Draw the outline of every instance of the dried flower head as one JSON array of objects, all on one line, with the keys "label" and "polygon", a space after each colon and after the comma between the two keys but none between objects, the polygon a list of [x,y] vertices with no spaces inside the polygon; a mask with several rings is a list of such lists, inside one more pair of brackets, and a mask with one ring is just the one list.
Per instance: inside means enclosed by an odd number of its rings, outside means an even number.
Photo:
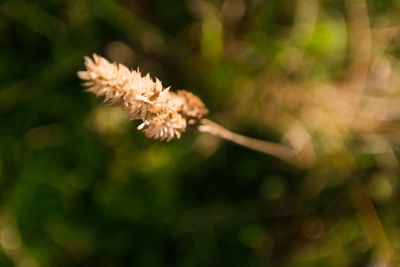
[{"label": "dried flower head", "polygon": [[79,71],[77,76],[81,79],[87,81],[83,84],[88,87],[87,91],[91,92],[99,96],[104,96],[104,101],[111,103],[111,105],[119,105],[129,112],[129,118],[132,120],[140,119],[144,122],[138,126],[138,129],[143,131],[147,137],[170,141],[175,136],[179,138],[188,125],[196,123],[206,115],[208,111],[201,99],[189,92],[184,90],[177,91],[177,93],[169,92],[169,88],[163,88],[162,84],[156,77],[156,80],[151,79],[149,74],[143,77],[139,71],[130,70],[124,65],[115,63],[111,63],[101,56],[94,54],[92,59],[85,56],[85,61],[86,71]]}]

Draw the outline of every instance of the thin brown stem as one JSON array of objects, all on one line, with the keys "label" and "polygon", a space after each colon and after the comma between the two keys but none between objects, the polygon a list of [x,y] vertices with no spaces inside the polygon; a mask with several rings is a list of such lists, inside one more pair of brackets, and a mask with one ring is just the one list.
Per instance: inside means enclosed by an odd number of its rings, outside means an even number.
[{"label": "thin brown stem", "polygon": [[367,189],[360,185],[356,185],[350,192],[350,198],[356,211],[362,226],[364,229],[366,237],[369,243],[375,248],[375,252],[379,260],[383,262],[382,266],[389,266],[391,261],[396,260],[399,260],[394,257],[394,253],[388,238],[386,234],[382,223],[380,218]]},{"label": "thin brown stem", "polygon": [[201,132],[205,132],[233,142],[240,145],[256,151],[270,155],[289,162],[294,159],[295,153],[293,149],[284,145],[266,141],[264,141],[244,136],[234,133],[211,121],[206,119],[203,119],[199,122],[202,123],[198,126],[197,130]]}]

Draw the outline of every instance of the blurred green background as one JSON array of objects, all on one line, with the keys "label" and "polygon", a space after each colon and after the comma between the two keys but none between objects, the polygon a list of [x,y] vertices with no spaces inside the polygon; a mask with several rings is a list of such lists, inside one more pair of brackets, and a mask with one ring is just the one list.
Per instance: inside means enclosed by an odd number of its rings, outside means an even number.
[{"label": "blurred green background", "polygon": [[[399,156],[400,132],[400,68],[399,0],[134,0],[47,0],[1,0],[0,8],[0,266],[395,266],[400,258]],[[147,139],[137,129],[138,121],[129,122],[125,113],[119,108],[111,108],[92,95],[84,92],[76,72],[83,69],[83,57],[95,53],[158,77],[167,88],[188,90],[200,96],[210,110],[210,119],[236,132],[265,140],[287,143],[298,151],[297,163],[292,165],[205,134],[187,131],[181,139],[167,143]]]}]

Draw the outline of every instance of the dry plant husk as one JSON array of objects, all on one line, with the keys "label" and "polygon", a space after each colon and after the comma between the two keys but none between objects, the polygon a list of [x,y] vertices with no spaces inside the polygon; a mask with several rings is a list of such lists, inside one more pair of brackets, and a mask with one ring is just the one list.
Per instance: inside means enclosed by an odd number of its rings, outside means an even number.
[{"label": "dry plant husk", "polygon": [[85,57],[85,62],[86,70],[77,72],[78,77],[85,81],[84,85],[88,87],[87,91],[93,93],[98,96],[103,96],[105,102],[109,102],[112,106],[121,106],[129,112],[129,119],[134,120],[139,119],[143,121],[137,128],[143,131],[147,137],[169,141],[175,137],[179,138],[190,124],[194,124],[208,114],[208,110],[200,98],[189,92],[184,90],[180,90],[175,93],[163,87],[161,81],[156,78],[155,81],[148,74],[143,77],[139,70],[131,70],[122,64],[111,63],[104,58],[93,53],[93,59],[89,57]]}]

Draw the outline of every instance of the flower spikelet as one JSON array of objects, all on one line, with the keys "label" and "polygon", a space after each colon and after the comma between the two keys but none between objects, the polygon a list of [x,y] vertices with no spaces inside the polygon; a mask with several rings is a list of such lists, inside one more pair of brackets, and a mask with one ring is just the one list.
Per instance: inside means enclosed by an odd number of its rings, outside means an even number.
[{"label": "flower spikelet", "polygon": [[205,106],[204,104],[199,97],[185,90],[178,90],[177,93],[177,97],[181,98],[182,104],[181,109],[181,113],[186,117],[194,119],[198,119],[197,120],[202,118],[208,114],[208,110]]},{"label": "flower spikelet", "polygon": [[193,124],[206,115],[208,111],[200,98],[185,90],[181,90],[176,93],[170,92],[169,88],[164,88],[158,78],[154,81],[149,74],[143,77],[139,70],[131,70],[121,64],[111,63],[101,56],[94,54],[93,59],[89,57],[85,57],[85,62],[86,70],[77,72],[78,77],[85,81],[84,85],[88,87],[87,91],[93,93],[98,96],[103,96],[105,102],[109,102],[113,106],[121,106],[128,111],[130,120],[142,119],[143,123],[138,126],[138,129],[143,131],[147,137],[169,141],[175,136],[180,138],[181,134],[185,131],[188,124]]}]

